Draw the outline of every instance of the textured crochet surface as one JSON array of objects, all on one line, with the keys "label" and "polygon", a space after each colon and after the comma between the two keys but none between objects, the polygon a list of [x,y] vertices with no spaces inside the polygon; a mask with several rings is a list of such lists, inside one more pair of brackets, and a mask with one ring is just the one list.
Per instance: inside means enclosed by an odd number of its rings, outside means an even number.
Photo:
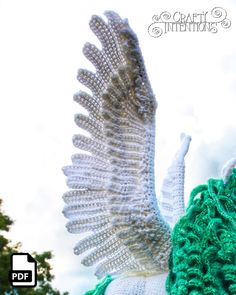
[{"label": "textured crochet surface", "polygon": [[78,134],[73,137],[73,143],[80,151],[72,157],[72,165],[64,167],[63,171],[68,178],[67,183],[71,190],[65,193],[63,197],[66,204],[64,211],[65,216],[69,219],[67,226],[69,232],[78,234],[88,232],[87,236],[79,241],[74,249],[75,254],[81,254],[88,251],[81,261],[86,266],[96,265],[96,277],[101,278],[108,274],[118,274],[135,272],[153,275],[164,273],[168,270],[168,259],[171,248],[171,228],[179,217],[184,211],[184,158],[187,153],[191,138],[182,134],[180,148],[176,155],[164,181],[161,198],[157,201],[155,190],[154,160],[155,150],[155,112],[157,104],[147,76],[137,37],[131,29],[127,21],[120,18],[116,13],[110,11],[105,13],[107,21],[98,16],[93,16],[90,22],[90,27],[101,43],[101,49],[87,42],[83,49],[83,53],[92,63],[96,69],[94,73],[84,69],[78,70],[78,80],[90,89],[91,94],[81,91],[75,94],[74,99],[88,111],[88,115],[76,114],[75,121],[78,126],[88,132],[88,136]]},{"label": "textured crochet surface", "polygon": [[104,294],[105,295],[167,295],[165,288],[167,273],[162,273],[162,274],[150,276],[138,276],[140,275],[132,276],[122,276],[112,281],[108,286]]},{"label": "textured crochet surface", "polygon": [[99,282],[93,290],[88,291],[83,295],[104,295],[106,291],[107,287],[112,281],[113,280],[111,276],[109,275],[108,275],[100,282]]},{"label": "textured crochet surface", "polygon": [[[178,295],[198,294],[209,295],[207,294],[217,295],[236,294],[236,193],[236,169],[232,170],[232,163],[236,164],[235,160],[230,162],[223,171],[228,172],[223,176],[227,176],[227,180],[226,184],[222,179],[210,179],[207,185],[201,185],[194,189],[191,194],[189,204],[184,217],[180,218],[175,227],[172,234],[172,240],[173,246],[170,258],[170,272],[167,281],[167,289],[169,294]],[[228,174],[231,170],[231,176]]]},{"label": "textured crochet surface", "polygon": [[222,170],[223,180],[210,179],[207,185],[202,185],[193,190],[186,214],[184,204],[184,175],[185,171],[184,158],[188,151],[191,138],[182,133],[180,147],[176,154],[163,182],[160,195],[156,197],[154,168],[155,144],[155,115],[157,104],[145,68],[137,37],[126,20],[122,20],[115,12],[107,11],[105,20],[98,16],[93,16],[90,22],[90,27],[101,43],[101,49],[87,42],[82,51],[95,68],[95,73],[81,68],[78,72],[78,80],[89,89],[89,93],[81,91],[74,95],[74,100],[87,110],[87,115],[75,114],[75,123],[89,135],[76,134],[73,138],[73,143],[79,150],[72,158],[72,164],[63,168],[70,190],[63,195],[65,203],[64,214],[69,220],[67,227],[68,231],[75,234],[86,233],[86,237],[80,238],[74,249],[75,254],[79,255],[86,252],[81,262],[86,266],[96,265],[95,276],[103,279],[94,289],[85,293],[93,295],[163,295],[168,293],[172,295],[217,295],[236,294],[236,237],[235,230],[236,180],[235,159],[230,160]]}]

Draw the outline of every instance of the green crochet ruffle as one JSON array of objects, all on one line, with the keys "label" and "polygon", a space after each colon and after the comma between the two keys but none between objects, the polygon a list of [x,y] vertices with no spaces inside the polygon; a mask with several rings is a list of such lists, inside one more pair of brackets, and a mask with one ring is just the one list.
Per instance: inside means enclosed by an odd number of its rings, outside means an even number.
[{"label": "green crochet ruffle", "polygon": [[86,292],[84,295],[104,295],[105,293],[105,291],[107,287],[113,279],[110,275],[107,275],[102,281],[98,283],[94,289]]},{"label": "green crochet ruffle", "polygon": [[170,272],[166,284],[168,294],[175,295],[223,295],[236,294],[236,169],[234,169],[232,174],[225,185],[222,180],[212,179],[208,180],[208,185],[200,185],[191,192],[189,204],[185,215],[179,220],[174,229],[172,235],[172,250],[169,261],[169,266]]}]

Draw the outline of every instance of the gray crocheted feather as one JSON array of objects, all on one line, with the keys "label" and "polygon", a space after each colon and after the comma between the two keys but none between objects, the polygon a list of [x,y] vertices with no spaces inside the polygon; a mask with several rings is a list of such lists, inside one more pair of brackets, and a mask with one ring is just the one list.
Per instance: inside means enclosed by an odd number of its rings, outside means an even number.
[{"label": "gray crocheted feather", "polygon": [[[75,100],[88,111],[88,116],[80,114],[75,116],[75,121],[78,126],[89,132],[90,136],[85,136],[80,134],[73,136],[73,144],[79,149],[87,152],[86,154],[80,152],[72,157],[72,165],[62,168],[68,178],[67,183],[71,190],[63,195],[66,205],[63,212],[69,220],[67,227],[69,232],[74,233],[89,232],[88,236],[78,242],[74,249],[75,254],[81,254],[88,251],[82,261],[84,265],[89,266],[97,264],[96,273],[98,279],[109,273],[138,272],[163,272],[167,270],[167,263],[170,250],[170,226],[162,217],[157,202],[154,183],[155,126],[155,112],[157,104],[147,76],[142,56],[136,36],[129,26],[127,20],[123,20],[115,13],[110,11],[105,13],[108,23],[98,16],[93,16],[90,22],[90,27],[100,41],[102,46],[101,51],[94,45],[86,43],[83,49],[84,54],[96,68],[96,73],[83,69],[78,70],[78,80],[90,89],[92,94],[81,91],[74,96]],[[163,189],[163,199],[160,205],[173,213],[173,202],[176,198],[176,188],[180,192],[178,196],[183,204],[183,182],[167,175],[167,184],[169,178],[170,190]],[[184,137],[178,163],[179,170],[178,174],[183,181],[184,175],[184,158],[190,141],[189,137]],[[177,214],[181,211],[178,207]]]}]

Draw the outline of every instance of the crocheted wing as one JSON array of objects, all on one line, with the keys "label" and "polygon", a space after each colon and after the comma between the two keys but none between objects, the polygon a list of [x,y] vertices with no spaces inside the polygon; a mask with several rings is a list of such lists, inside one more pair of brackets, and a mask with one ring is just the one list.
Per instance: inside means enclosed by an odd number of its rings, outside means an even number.
[{"label": "crocheted wing", "polygon": [[168,169],[162,185],[160,197],[160,209],[163,216],[168,223],[172,229],[180,217],[184,214],[185,210],[184,199],[184,191],[185,169],[185,163],[184,159],[188,151],[191,140],[191,136],[183,134],[180,135],[181,144],[169,168]]},{"label": "crocheted wing", "polygon": [[97,16],[93,16],[90,22],[90,27],[102,44],[102,50],[87,42],[83,49],[84,54],[96,68],[96,73],[83,69],[78,70],[78,80],[91,90],[91,94],[82,91],[76,94],[74,99],[89,112],[87,116],[80,114],[75,116],[76,124],[90,134],[87,136],[79,134],[73,137],[73,142],[76,147],[86,152],[80,152],[72,157],[72,165],[64,168],[64,172],[68,179],[67,184],[71,190],[64,194],[65,207],[64,214],[69,220],[67,227],[69,232],[74,233],[88,232],[90,234],[78,242],[74,249],[75,254],[79,254],[89,251],[82,260],[83,265],[90,266],[96,264],[96,276],[100,278],[107,274],[127,272],[161,272],[167,269],[168,259],[170,248],[170,229],[168,225],[163,219],[157,205],[154,182],[155,124],[156,101],[147,76],[137,38],[126,21],[121,19],[115,12],[105,12],[108,22]]}]

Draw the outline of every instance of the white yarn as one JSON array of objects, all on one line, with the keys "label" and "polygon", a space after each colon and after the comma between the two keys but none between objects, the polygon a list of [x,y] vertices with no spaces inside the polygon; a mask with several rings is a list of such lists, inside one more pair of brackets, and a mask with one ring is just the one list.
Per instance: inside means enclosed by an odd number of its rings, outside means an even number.
[{"label": "white yarn", "polygon": [[185,210],[184,197],[184,188],[185,168],[185,164],[184,159],[189,149],[189,146],[191,141],[191,137],[182,133],[180,137],[181,145],[176,154],[173,160],[171,165],[168,169],[162,185],[161,191],[160,206],[161,212],[163,216],[168,222],[172,228],[173,228],[178,219],[183,215]]},{"label": "white yarn", "polygon": [[[63,168],[64,173],[68,177],[67,184],[71,190],[65,193],[63,197],[66,204],[63,212],[69,220],[67,227],[69,232],[74,233],[89,232],[88,236],[78,242],[74,249],[75,254],[79,255],[84,252],[89,251],[82,261],[83,265],[90,266],[96,264],[96,275],[99,279],[108,274],[121,274],[108,285],[104,295],[166,295],[165,284],[168,268],[168,260],[171,249],[171,229],[179,218],[184,212],[184,179],[185,167],[184,160],[189,148],[191,137],[181,134],[181,145],[171,165],[163,182],[161,199],[158,206],[154,185],[155,181],[154,168],[155,142],[155,113],[157,104],[147,76],[143,59],[136,36],[129,26],[126,20],[122,20],[116,13],[110,11],[105,13],[109,23],[97,16],[93,16],[90,22],[90,27],[102,44],[101,51],[94,45],[86,43],[83,49],[84,55],[92,62],[96,69],[95,73],[82,69],[78,70],[78,80],[91,90],[91,95],[81,91],[75,94],[74,99],[89,112],[87,116],[78,113],[75,117],[76,124],[81,128],[90,133],[90,137],[79,134],[73,137],[73,143],[79,149],[87,152],[87,154],[81,153],[72,156],[72,164]],[[231,159],[224,167],[222,173],[223,178],[226,183],[236,163],[236,159]]]},{"label": "white yarn", "polygon": [[224,181],[225,184],[227,182],[230,175],[231,175],[232,171],[236,166],[236,158],[233,158],[231,159],[225,163],[225,165],[223,166],[221,174]]},{"label": "white yarn", "polygon": [[63,195],[66,205],[63,212],[69,220],[67,227],[69,232],[74,233],[90,232],[89,236],[79,241],[73,251],[78,255],[86,251],[90,252],[81,260],[85,266],[97,265],[95,276],[101,278],[107,274],[120,274],[128,271],[145,272],[150,274],[160,271],[165,272],[168,268],[168,259],[171,245],[170,238],[170,228],[168,224],[163,218],[157,204],[155,189],[154,161],[155,149],[155,112],[157,104],[148,79],[137,38],[126,21],[121,19],[115,12],[106,12],[108,23],[98,16],[93,16],[90,22],[90,27],[102,44],[102,51],[89,43],[85,44],[83,51],[85,55],[94,65],[96,69],[95,74],[82,68],[78,72],[78,80],[91,90],[92,95],[82,92],[77,93],[74,98],[78,103],[87,109],[89,116],[79,114],[75,116],[75,121],[78,126],[90,133],[90,137],[78,134],[73,137],[73,142],[76,147],[89,153],[85,155],[80,153],[72,157],[72,164],[63,168],[64,173],[68,177],[67,184],[71,190]]},{"label": "white yarn", "polygon": [[160,274],[151,276],[138,276],[140,275],[132,276],[123,276],[112,281],[108,286],[105,292],[105,295],[165,295],[167,294],[165,290],[165,283],[168,273],[164,273]]},{"label": "white yarn", "polygon": [[[63,213],[69,220],[67,227],[69,232],[79,234],[85,232],[90,233],[87,237],[79,241],[74,249],[74,253],[78,255],[87,252],[86,256],[81,261],[86,266],[97,265],[95,274],[99,279],[108,274],[114,275],[130,272],[144,272],[150,275],[158,272],[162,273],[168,271],[168,259],[171,248],[171,229],[158,206],[155,189],[154,161],[155,151],[155,113],[157,105],[147,74],[137,38],[126,20],[122,20],[116,13],[110,11],[105,13],[108,23],[98,16],[91,16],[90,27],[102,44],[102,50],[87,42],[83,49],[84,55],[92,62],[96,69],[95,73],[81,68],[78,72],[78,80],[91,90],[91,94],[81,91],[75,94],[74,99],[88,111],[88,115],[76,114],[75,123],[91,135],[74,134],[73,140],[74,146],[88,154],[80,153],[72,156],[72,164],[63,168],[64,173],[68,177],[67,184],[71,190],[65,193],[63,197],[66,204]],[[171,200],[167,194],[163,193],[163,198],[174,208],[173,212],[173,223],[183,211],[184,159],[188,149],[190,140],[188,136],[182,135],[182,144],[169,171],[170,180]]]}]

